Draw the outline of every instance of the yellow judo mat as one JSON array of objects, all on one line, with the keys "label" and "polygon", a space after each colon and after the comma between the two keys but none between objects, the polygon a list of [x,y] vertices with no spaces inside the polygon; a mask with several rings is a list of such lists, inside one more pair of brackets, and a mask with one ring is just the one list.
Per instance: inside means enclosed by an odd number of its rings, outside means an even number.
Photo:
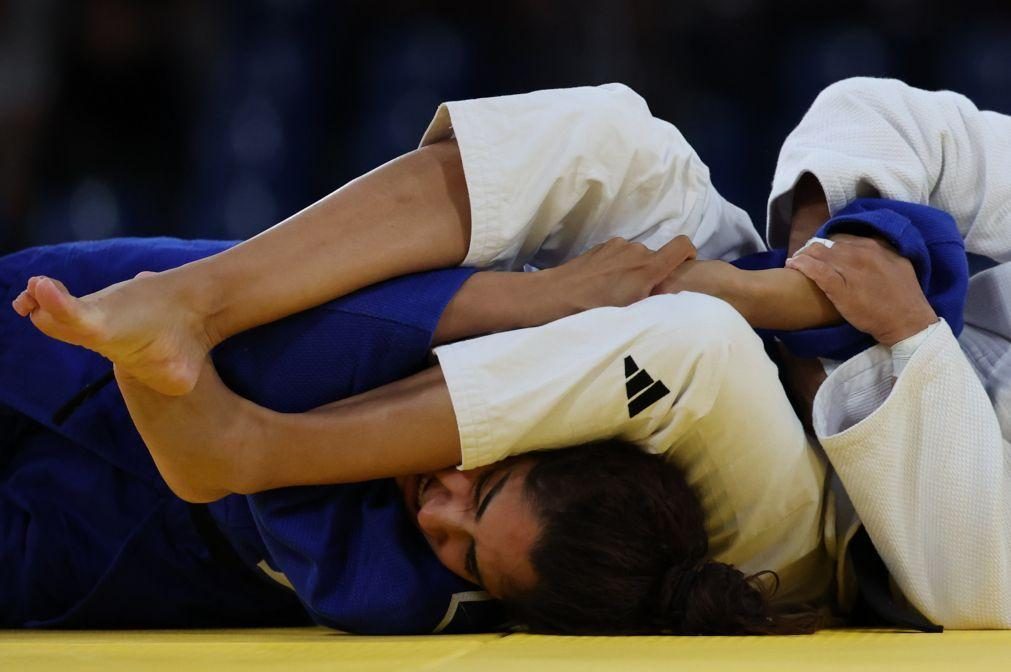
[{"label": "yellow judo mat", "polygon": [[130,632],[50,632],[0,631],[0,672],[119,671],[206,670],[215,672],[358,670],[366,672],[462,671],[545,670],[565,672],[605,670],[766,671],[774,672],[847,670],[901,672],[1011,670],[1011,632],[950,632],[939,635],[843,630],[796,637],[558,637],[523,635],[424,636],[420,637],[358,637],[318,628],[257,630]]}]

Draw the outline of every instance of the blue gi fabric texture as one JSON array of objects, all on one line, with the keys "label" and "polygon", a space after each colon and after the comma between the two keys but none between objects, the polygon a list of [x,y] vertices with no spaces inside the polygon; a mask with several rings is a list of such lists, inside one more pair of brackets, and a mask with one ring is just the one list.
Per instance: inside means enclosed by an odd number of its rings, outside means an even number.
[{"label": "blue gi fabric texture", "polygon": [[[455,594],[475,588],[442,567],[410,520],[391,480],[350,485],[283,489],[250,497],[230,496],[209,507],[215,520],[248,566],[263,560],[290,579],[301,601],[254,569],[244,573],[219,564],[191,519],[191,508],[167,490],[130,421],[117,387],[109,385],[87,400],[61,426],[52,421],[52,414],[83,387],[106,374],[110,365],[93,353],[48,339],[8,309],[0,312],[0,553],[6,570],[0,578],[0,625],[11,627],[162,627],[298,623],[308,613],[321,624],[361,633],[429,633],[445,616]],[[391,281],[230,339],[213,353],[223,378],[241,394],[283,412],[300,411],[407,376],[425,366],[433,330],[444,307],[473,270],[451,269]],[[163,270],[227,248],[231,242],[135,239],[72,244],[27,250],[0,259],[0,292],[9,303],[31,275],[46,274],[62,279],[74,293],[86,294],[145,270]],[[446,631],[488,629],[499,614],[473,605],[460,609]]]},{"label": "blue gi fabric texture", "polygon": [[[911,261],[924,294],[936,313],[946,320],[957,336],[964,326],[963,313],[968,285],[969,271],[963,240],[954,220],[948,213],[932,207],[887,199],[860,198],[853,201],[824,224],[815,235],[824,238],[841,233],[880,236],[892,244],[899,253]],[[777,337],[794,355],[845,360],[874,345],[874,339],[847,324],[837,326],[789,332],[758,330],[762,338]],[[733,265],[748,270],[755,270],[784,267],[787,256],[786,249],[777,249],[736,260]]]}]

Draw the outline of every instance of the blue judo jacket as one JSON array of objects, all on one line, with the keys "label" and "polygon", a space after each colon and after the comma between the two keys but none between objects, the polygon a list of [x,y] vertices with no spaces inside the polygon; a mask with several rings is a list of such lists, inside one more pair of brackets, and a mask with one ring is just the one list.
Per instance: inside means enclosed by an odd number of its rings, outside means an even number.
[{"label": "blue judo jacket", "polygon": [[[80,391],[108,377],[109,362],[91,352],[48,339],[8,308],[0,310],[0,553],[5,569],[0,580],[0,624],[7,627],[190,627],[204,625],[264,625],[313,621],[346,631],[379,634],[478,631],[498,627],[502,617],[496,605],[441,565],[404,510],[399,490],[391,480],[337,486],[289,488],[248,496],[230,496],[207,507],[213,530],[227,540],[223,555],[194,509],[167,490],[131,421],[115,384],[99,386],[81,399]],[[390,281],[230,339],[213,353],[222,377],[237,393],[280,412],[300,412],[399,379],[426,366],[432,334],[443,309],[473,270],[449,269]],[[232,243],[164,239],[122,239],[29,249],[0,259],[0,290],[8,305],[33,275],[46,274],[63,280],[74,294],[87,294],[146,270],[161,271],[223,250]],[[58,423],[53,417],[77,396],[79,404]],[[262,568],[290,583],[294,591],[272,580]]]}]

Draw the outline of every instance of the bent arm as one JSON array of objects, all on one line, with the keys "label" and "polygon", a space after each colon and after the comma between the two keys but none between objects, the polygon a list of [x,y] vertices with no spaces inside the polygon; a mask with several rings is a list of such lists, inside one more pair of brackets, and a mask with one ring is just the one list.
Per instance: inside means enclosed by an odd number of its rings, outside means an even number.
[{"label": "bent arm", "polygon": [[850,360],[833,372],[816,397],[814,423],[817,434],[874,543],[902,592],[926,617],[951,629],[1011,628],[1011,445],[1003,438],[989,399],[947,325],[939,323],[906,363],[892,387],[895,364],[889,349],[880,345]]}]

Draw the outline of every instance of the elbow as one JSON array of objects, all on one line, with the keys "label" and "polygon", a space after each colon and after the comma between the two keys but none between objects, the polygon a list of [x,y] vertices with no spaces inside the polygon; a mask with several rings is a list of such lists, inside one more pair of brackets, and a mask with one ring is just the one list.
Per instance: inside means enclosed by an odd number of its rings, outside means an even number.
[{"label": "elbow", "polygon": [[[663,318],[657,321],[658,333],[662,339],[667,339],[670,333],[683,333],[686,340],[694,344],[694,351],[707,360],[707,365],[716,370],[724,366],[729,357],[733,357],[736,366],[747,367],[753,365],[760,365],[769,361],[762,342],[737,307],[725,299],[703,294],[690,292],[673,295],[663,295],[647,300],[661,305]],[[691,330],[683,329],[686,323],[691,323]]]}]

